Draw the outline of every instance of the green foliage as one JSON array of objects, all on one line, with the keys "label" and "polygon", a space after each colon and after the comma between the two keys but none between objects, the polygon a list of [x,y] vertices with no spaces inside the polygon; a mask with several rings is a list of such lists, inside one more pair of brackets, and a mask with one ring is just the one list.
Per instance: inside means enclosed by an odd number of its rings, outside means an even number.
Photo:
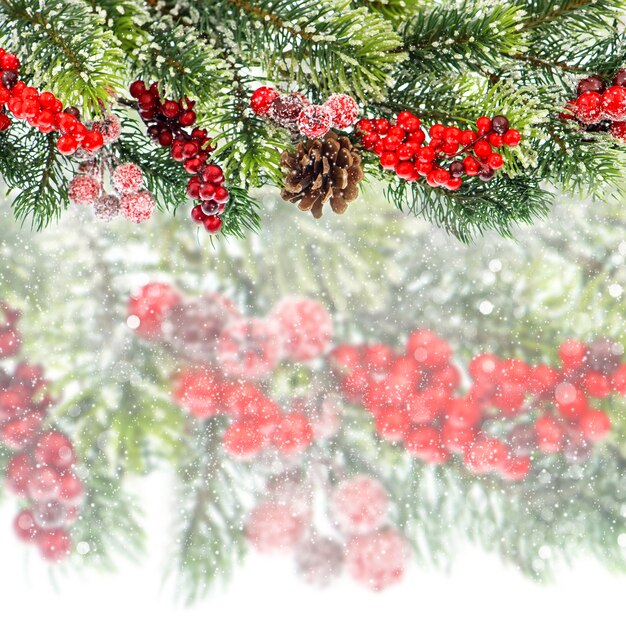
[{"label": "green foliage", "polygon": [[[106,28],[103,20],[89,10],[85,3],[60,0],[49,0],[44,3],[25,0],[1,0],[0,10],[0,41],[25,60],[26,70],[40,89],[49,88],[65,103],[82,107],[88,115],[99,113],[102,104],[110,101],[112,92],[119,91],[126,81],[126,70],[123,53],[114,37]],[[17,44],[9,38],[12,33],[18,33]]]}]

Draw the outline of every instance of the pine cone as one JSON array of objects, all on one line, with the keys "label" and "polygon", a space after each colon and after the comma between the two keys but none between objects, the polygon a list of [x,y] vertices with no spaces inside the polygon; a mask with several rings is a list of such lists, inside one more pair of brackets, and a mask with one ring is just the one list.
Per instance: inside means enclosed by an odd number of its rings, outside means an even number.
[{"label": "pine cone", "polygon": [[280,195],[283,199],[298,205],[301,210],[306,211],[310,210],[314,217],[318,218],[322,217],[322,207],[329,200],[333,211],[340,214],[345,212],[349,204],[358,197],[358,184],[363,177],[360,157],[347,136],[338,137],[334,132],[329,132],[323,138],[297,143],[295,152],[285,151],[281,156],[281,165],[286,171],[285,185]]}]

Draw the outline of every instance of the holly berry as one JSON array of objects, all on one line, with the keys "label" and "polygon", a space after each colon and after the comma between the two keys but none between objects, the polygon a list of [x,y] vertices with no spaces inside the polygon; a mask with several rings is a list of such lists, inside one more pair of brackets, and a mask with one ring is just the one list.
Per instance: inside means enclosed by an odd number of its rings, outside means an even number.
[{"label": "holly berry", "polygon": [[613,121],[622,121],[626,120],[626,88],[624,87],[615,85],[605,90],[601,98],[601,110],[603,115]]}]

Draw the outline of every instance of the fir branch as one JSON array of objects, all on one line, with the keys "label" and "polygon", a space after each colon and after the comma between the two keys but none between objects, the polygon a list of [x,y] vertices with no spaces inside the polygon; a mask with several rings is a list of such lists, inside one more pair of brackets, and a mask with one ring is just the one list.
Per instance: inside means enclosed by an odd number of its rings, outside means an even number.
[{"label": "fir branch", "polygon": [[389,81],[389,73],[404,55],[396,51],[402,43],[389,23],[380,16],[363,8],[352,9],[348,0],[307,0],[297,3],[287,3],[280,0],[264,0],[253,4],[245,0],[223,0],[203,5],[212,11],[233,28],[234,37],[248,52],[248,56],[257,59],[271,80],[293,80],[304,88],[311,87],[326,95],[336,91],[355,95],[359,99],[382,99]]},{"label": "fir branch", "polygon": [[488,71],[499,66],[506,55],[515,54],[522,50],[524,41],[519,28],[523,13],[519,6],[482,0],[465,0],[461,3],[447,2],[443,4],[425,6],[412,18],[401,27],[400,32],[404,40],[404,48],[409,54],[407,65],[415,72],[456,71],[459,65],[479,72]]},{"label": "fir branch", "polygon": [[[48,88],[67,104],[80,106],[89,117],[99,114],[102,106],[111,100],[111,94],[121,89],[125,81],[126,71],[123,61],[123,53],[114,37],[105,28],[101,19],[89,11],[87,6],[81,2],[70,2],[66,0],[51,0],[44,2],[21,0],[0,0],[0,38],[16,54],[29,61],[27,71],[33,75],[38,88]],[[19,37],[14,41],[9,37],[9,33],[19,33]]]},{"label": "fir branch", "polygon": [[68,201],[66,186],[66,174],[70,169],[66,159],[57,152],[54,135],[44,135],[37,130],[18,123],[12,125],[8,131],[0,134],[0,173],[10,188],[16,191],[12,204],[15,217],[23,223],[30,220],[35,229],[40,230],[59,218]]},{"label": "fir branch", "polygon": [[393,180],[388,187],[388,197],[400,210],[425,217],[462,241],[469,242],[476,235],[492,229],[504,236],[511,236],[513,225],[518,222],[531,223],[535,218],[547,215],[551,206],[552,194],[540,188],[537,180],[520,176],[510,179],[505,176],[499,176],[486,183],[475,180],[467,181],[461,189],[453,193],[437,188],[432,188],[423,183],[409,184],[404,181]]}]

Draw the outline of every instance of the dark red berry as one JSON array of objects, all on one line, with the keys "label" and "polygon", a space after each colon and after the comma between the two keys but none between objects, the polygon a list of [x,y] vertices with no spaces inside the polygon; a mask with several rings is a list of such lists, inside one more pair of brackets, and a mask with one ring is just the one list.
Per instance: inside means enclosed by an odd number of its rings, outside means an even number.
[{"label": "dark red berry", "polygon": [[499,135],[503,135],[510,129],[510,124],[508,118],[502,115],[497,115],[492,118],[492,130]]}]

